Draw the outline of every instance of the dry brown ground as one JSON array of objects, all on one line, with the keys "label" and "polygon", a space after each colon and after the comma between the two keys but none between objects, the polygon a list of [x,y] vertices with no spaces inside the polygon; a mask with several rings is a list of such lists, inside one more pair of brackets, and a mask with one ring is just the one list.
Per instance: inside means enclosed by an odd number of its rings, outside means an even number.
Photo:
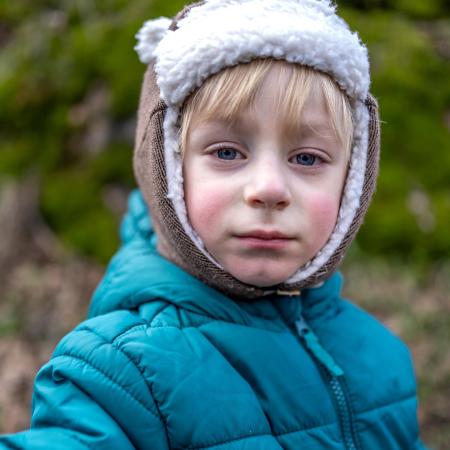
[{"label": "dry brown ground", "polygon": [[37,210],[37,181],[31,178],[25,183],[8,182],[0,186],[0,290],[0,432],[12,432],[26,428],[29,424],[30,403],[34,376],[42,364],[48,360],[57,342],[85,316],[91,294],[102,274],[102,268],[66,251],[43,222]]}]

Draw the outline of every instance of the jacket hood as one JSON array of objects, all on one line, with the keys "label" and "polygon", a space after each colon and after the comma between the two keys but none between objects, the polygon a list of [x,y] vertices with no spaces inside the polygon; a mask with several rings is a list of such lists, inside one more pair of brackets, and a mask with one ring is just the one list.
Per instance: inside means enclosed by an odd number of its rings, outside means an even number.
[{"label": "jacket hood", "polygon": [[[143,195],[152,212],[155,230],[158,237],[158,251],[167,258],[207,284],[229,295],[247,298],[257,298],[274,291],[294,291],[315,285],[327,279],[337,268],[360,227],[375,188],[379,154],[379,124],[377,103],[369,93],[370,78],[367,50],[358,37],[336,13],[336,9],[332,2],[324,0],[206,0],[187,7],[172,20],[165,18],[147,21],[137,35],[138,41],[136,48],[142,61],[149,64],[142,87],[134,156],[135,174]],[[336,225],[328,240],[315,256],[281,285],[261,288],[243,283],[226,272],[208,251],[188,219],[184,197],[182,165],[179,141],[180,112],[186,98],[210,76],[227,67],[248,62],[260,58],[271,58],[308,66],[330,75],[349,97],[353,113],[354,135],[350,160]]]},{"label": "jacket hood", "polygon": [[156,248],[157,237],[154,232],[146,204],[140,192],[136,189],[129,197],[128,211],[123,220],[121,227],[121,237],[123,245],[112,259],[103,279],[94,293],[89,312],[89,318],[119,310],[137,310],[140,306],[155,301],[173,304],[180,308],[212,319],[249,325],[254,322],[254,316],[273,320],[276,327],[277,319],[290,324],[302,314],[309,319],[325,314],[332,314],[338,307],[343,277],[338,272],[323,283],[320,287],[304,289],[298,296],[269,295],[245,301],[241,299],[228,297],[221,292],[208,286],[159,254]]}]

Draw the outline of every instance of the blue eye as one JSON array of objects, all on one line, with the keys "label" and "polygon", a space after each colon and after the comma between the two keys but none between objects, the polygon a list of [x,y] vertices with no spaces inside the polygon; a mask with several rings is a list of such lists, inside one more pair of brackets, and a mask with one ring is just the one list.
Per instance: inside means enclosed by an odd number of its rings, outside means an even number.
[{"label": "blue eye", "polygon": [[233,160],[237,158],[239,154],[239,152],[231,148],[225,148],[217,150],[217,155],[219,159],[228,160]]},{"label": "blue eye", "polygon": [[305,166],[310,166],[314,165],[317,159],[318,158],[314,155],[307,153],[301,153],[295,156],[295,162],[298,164]]}]

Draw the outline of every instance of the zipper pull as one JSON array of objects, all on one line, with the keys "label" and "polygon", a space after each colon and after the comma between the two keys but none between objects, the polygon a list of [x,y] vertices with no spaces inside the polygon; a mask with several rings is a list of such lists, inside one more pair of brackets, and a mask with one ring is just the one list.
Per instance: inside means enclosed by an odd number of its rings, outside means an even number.
[{"label": "zipper pull", "polygon": [[297,321],[295,321],[296,330],[300,337],[304,340],[305,344],[308,349],[325,368],[333,375],[337,377],[341,376],[344,374],[343,370],[339,367],[332,357],[321,345],[317,337],[305,321],[302,315]]}]

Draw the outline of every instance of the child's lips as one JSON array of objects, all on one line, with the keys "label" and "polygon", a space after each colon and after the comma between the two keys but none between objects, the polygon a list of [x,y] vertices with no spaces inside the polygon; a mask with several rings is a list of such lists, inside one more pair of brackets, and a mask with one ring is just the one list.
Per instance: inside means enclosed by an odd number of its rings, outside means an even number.
[{"label": "child's lips", "polygon": [[247,233],[240,234],[234,235],[244,246],[249,248],[272,249],[276,250],[278,249],[282,249],[295,239],[287,235],[278,231],[255,230]]},{"label": "child's lips", "polygon": [[251,231],[236,234],[236,237],[245,238],[251,238],[267,240],[285,239],[286,240],[293,239],[293,237],[286,234],[277,230],[268,230],[259,229]]}]

